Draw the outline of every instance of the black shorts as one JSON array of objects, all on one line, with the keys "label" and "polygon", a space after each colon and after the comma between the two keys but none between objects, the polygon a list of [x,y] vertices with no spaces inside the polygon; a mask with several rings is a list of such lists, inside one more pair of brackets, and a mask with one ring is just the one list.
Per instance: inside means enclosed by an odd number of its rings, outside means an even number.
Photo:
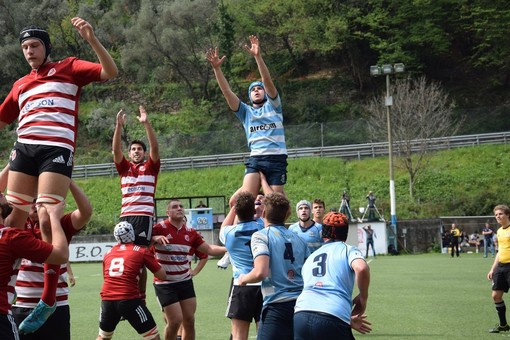
[{"label": "black shorts", "polygon": [[268,155],[266,156],[251,156],[245,164],[245,174],[262,172],[265,176],[268,184],[271,185],[285,185],[287,181],[287,155]]},{"label": "black shorts", "polygon": [[32,176],[37,177],[44,172],[49,172],[61,174],[71,178],[73,167],[73,161],[74,155],[72,151],[66,148],[53,146],[25,144],[17,142],[11,152],[10,159],[10,170],[20,172]]},{"label": "black shorts", "polygon": [[16,325],[13,316],[9,314],[0,314],[0,339],[5,340],[19,340],[17,327]]},{"label": "black shorts", "polygon": [[505,293],[509,291],[510,283],[510,263],[506,264],[498,263],[497,267],[493,273],[492,282],[493,282],[492,286],[492,290],[495,290],[504,291]]},{"label": "black shorts", "polygon": [[236,319],[250,322],[253,320],[259,322],[262,308],[263,299],[261,291],[261,285],[257,286],[233,286],[227,307],[226,316],[231,319]]},{"label": "black shorts", "polygon": [[[20,334],[20,340],[33,340],[56,339],[68,340],[71,339],[70,330],[70,309],[68,305],[63,306],[58,306],[55,311],[41,327],[36,332],[24,335],[25,334]],[[24,319],[33,311],[33,308],[26,308],[13,306],[12,311],[16,324],[19,326]]]},{"label": "black shorts", "polygon": [[155,320],[142,299],[133,299],[131,300],[102,300],[101,302],[100,319],[99,326],[102,331],[107,332],[113,332],[120,321],[122,317],[127,320],[136,331],[140,334],[147,332],[156,327]]},{"label": "black shorts", "polygon": [[187,299],[197,297],[194,290],[193,281],[190,279],[185,281],[175,283],[163,284],[154,284],[155,289],[155,293],[162,310],[165,307],[170,305]]},{"label": "black shorts", "polygon": [[118,219],[121,221],[126,221],[132,225],[135,233],[135,240],[134,242],[136,245],[148,247],[151,241],[152,233],[152,229],[153,221],[151,216],[141,215],[131,215],[129,216],[123,216]]}]

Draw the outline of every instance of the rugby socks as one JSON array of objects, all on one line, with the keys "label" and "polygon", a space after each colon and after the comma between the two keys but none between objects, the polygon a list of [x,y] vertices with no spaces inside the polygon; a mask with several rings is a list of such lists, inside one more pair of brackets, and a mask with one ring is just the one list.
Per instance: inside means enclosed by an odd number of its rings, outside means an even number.
[{"label": "rugby socks", "polygon": [[44,286],[43,293],[41,299],[46,305],[51,306],[55,305],[56,299],[56,291],[58,286],[58,282],[60,271],[60,265],[48,264],[44,263]]},{"label": "rugby socks", "polygon": [[501,326],[505,326],[507,325],[506,314],[506,306],[504,301],[499,302],[501,303],[495,303],[495,305],[498,315],[500,321],[499,324]]}]

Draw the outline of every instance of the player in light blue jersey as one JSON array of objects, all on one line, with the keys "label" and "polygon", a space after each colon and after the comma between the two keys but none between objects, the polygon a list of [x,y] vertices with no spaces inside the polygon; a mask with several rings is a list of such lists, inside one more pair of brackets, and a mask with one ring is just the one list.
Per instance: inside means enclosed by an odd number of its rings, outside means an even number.
[{"label": "player in light blue jersey", "polygon": [[[354,339],[351,327],[364,334],[371,331],[371,324],[366,319],[365,311],[367,302],[370,279],[370,272],[367,263],[359,250],[345,243],[348,233],[348,217],[341,213],[329,212],[323,220],[323,236],[326,240],[325,244],[309,256],[302,269],[304,287],[296,302],[294,320],[294,340],[319,339],[323,340],[344,339]],[[360,293],[352,301],[353,289],[356,282]]]},{"label": "player in light blue jersey", "polygon": [[[250,157],[246,164],[245,174],[242,187],[236,193],[240,191],[248,191],[256,196],[261,185],[259,172],[264,173],[273,192],[283,192],[283,187],[287,180],[287,152],[284,132],[281,100],[267,67],[262,57],[258,38],[253,35],[249,37],[251,46],[243,46],[256,61],[262,81],[256,81],[249,85],[248,94],[251,105],[242,102],[232,90],[222,71],[221,66],[226,57],[219,57],[219,48],[212,48],[207,51],[206,56],[212,67],[217,81],[230,109],[234,112],[243,125],[250,150]],[[229,203],[232,207],[234,203],[232,198]]]},{"label": "player in light blue jersey", "polygon": [[306,242],[311,253],[318,249],[323,243],[322,232],[322,225],[314,221],[311,217],[311,205],[309,201],[305,200],[302,200],[297,203],[296,207],[296,211],[299,221],[293,224],[289,228],[289,230],[295,233]]},{"label": "player in light blue jersey", "polygon": [[290,204],[287,198],[281,193],[272,193],[265,196],[263,216],[265,220],[265,228],[253,234],[251,241],[251,245],[254,261],[254,268],[250,273],[239,276],[238,282],[242,285],[262,280],[263,307],[260,325],[256,339],[271,340],[293,340],[293,315],[295,302],[303,287],[303,280],[301,274],[301,270],[305,260],[309,253],[306,243],[294,233],[288,231],[284,224],[290,213]]},{"label": "player in light blue jersey", "polygon": [[[252,235],[264,227],[255,221],[255,199],[249,192],[243,191],[236,196],[235,204],[225,219],[220,230],[220,239],[225,245],[230,256],[233,272],[233,279],[227,309],[226,316],[231,319],[231,329],[232,339],[240,340],[244,340],[248,339],[250,324],[253,319],[258,324],[262,307],[262,301],[261,284],[260,282],[244,286],[239,286],[238,279],[240,275],[249,273],[253,268],[253,259],[250,245]],[[239,222],[234,223],[235,216]]]}]

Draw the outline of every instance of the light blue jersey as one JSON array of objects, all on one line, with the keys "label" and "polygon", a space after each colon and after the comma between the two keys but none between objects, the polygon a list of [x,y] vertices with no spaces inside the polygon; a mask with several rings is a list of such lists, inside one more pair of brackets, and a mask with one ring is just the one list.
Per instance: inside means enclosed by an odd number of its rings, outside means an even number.
[{"label": "light blue jersey", "polygon": [[317,223],[313,222],[311,226],[305,229],[301,228],[299,222],[292,224],[289,228],[289,230],[295,233],[306,242],[311,253],[321,247],[323,243],[322,232],[322,224]]},{"label": "light blue jersey", "polygon": [[255,108],[241,101],[236,115],[242,123],[245,130],[248,146],[251,151],[250,156],[277,155],[286,155],[287,153],[283,123],[283,118],[280,98],[278,94],[275,99],[268,98],[262,107]]},{"label": "light blue jersey", "polygon": [[352,262],[357,259],[364,259],[360,251],[355,247],[350,246],[342,242],[329,242],[310,255],[303,266],[302,272],[304,283],[304,287],[296,302],[295,312],[304,311],[315,311],[329,314],[337,317],[348,324],[350,324],[351,313],[352,309],[352,297],[355,280],[355,274],[351,266]]},{"label": "light blue jersey", "polygon": [[309,253],[306,243],[294,233],[289,231],[283,226],[269,226],[253,234],[251,242],[252,255],[254,259],[258,256],[265,255],[269,256],[270,275],[262,281],[262,285],[263,303],[265,307],[268,304],[295,300],[302,290],[303,286],[303,280],[301,274],[301,270],[305,260]]},{"label": "light blue jersey", "polygon": [[250,221],[248,222],[243,222],[236,225],[226,226],[221,230],[220,238],[225,245],[230,256],[233,271],[234,285],[238,285],[238,278],[240,274],[248,274],[253,268],[253,257],[251,251],[251,238],[254,233],[262,229],[264,225],[261,225],[255,221]]}]

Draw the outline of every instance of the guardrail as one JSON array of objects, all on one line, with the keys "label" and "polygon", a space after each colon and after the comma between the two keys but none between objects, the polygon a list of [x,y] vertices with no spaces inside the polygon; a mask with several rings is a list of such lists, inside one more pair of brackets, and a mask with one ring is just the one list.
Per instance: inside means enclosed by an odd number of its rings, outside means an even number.
[{"label": "guardrail", "polygon": [[[388,155],[388,142],[372,143],[332,146],[288,149],[288,158],[315,157],[336,157],[350,159],[354,158],[359,159],[367,157],[374,157]],[[227,154],[177,158],[161,159],[161,171],[166,171],[202,168],[241,164],[249,158],[249,153],[235,153],[233,154]],[[510,132],[455,136],[435,138],[426,141],[428,150],[439,150],[487,144],[507,144],[510,140]],[[73,178],[85,178],[99,176],[116,176],[117,172],[113,163],[106,163],[102,164],[95,164],[75,166],[73,173]],[[423,148],[424,140],[415,140],[411,142],[411,150],[418,151]],[[395,141],[396,149],[398,153],[398,146],[403,141]]]}]

